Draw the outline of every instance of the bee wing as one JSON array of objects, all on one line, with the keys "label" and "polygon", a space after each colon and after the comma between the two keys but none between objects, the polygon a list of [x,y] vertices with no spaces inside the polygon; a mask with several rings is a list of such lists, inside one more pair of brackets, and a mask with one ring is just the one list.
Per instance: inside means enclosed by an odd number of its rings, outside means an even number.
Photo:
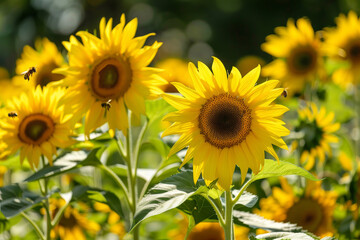
[{"label": "bee wing", "polygon": [[28,71],[29,70],[25,71],[19,74],[21,75],[25,75]]}]

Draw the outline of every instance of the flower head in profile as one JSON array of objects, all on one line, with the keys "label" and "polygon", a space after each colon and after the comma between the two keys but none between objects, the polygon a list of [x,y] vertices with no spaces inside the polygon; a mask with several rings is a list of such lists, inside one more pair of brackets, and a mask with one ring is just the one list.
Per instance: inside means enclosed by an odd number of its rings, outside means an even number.
[{"label": "flower head in profile", "polygon": [[[65,210],[59,222],[53,229],[51,233],[51,237],[55,239],[55,238],[59,237],[60,239],[67,240],[83,240],[87,239],[86,237],[87,233],[94,235],[101,229],[100,225],[94,221],[88,220],[86,214],[80,212],[75,208],[69,205],[68,205]],[[50,209],[52,213],[52,216],[55,216],[62,207],[66,204],[65,200],[52,198],[50,201]]]},{"label": "flower head in profile", "polygon": [[277,58],[263,68],[263,76],[270,76],[280,80],[285,88],[289,88],[289,93],[293,93],[300,92],[303,88],[306,82],[314,80],[316,76],[322,78],[324,74],[323,69],[323,64],[320,37],[314,33],[314,31],[309,20],[301,18],[296,21],[296,26],[292,19],[289,19],[286,27],[277,27],[275,30],[276,35],[270,35],[266,37],[266,42],[262,44],[262,50]]},{"label": "flower head in profile", "polygon": [[332,191],[326,191],[321,188],[321,181],[315,182],[308,182],[304,192],[301,196],[296,196],[293,190],[284,177],[281,181],[281,188],[277,187],[273,187],[271,196],[260,200],[260,209],[256,213],[268,219],[280,222],[288,222],[297,224],[310,232],[320,237],[333,236],[334,232],[332,225],[333,214],[337,197],[336,193]]},{"label": "flower head in profile", "polygon": [[301,153],[300,161],[304,166],[305,169],[309,170],[315,165],[315,160],[317,157],[322,165],[325,162],[326,154],[331,154],[331,149],[329,143],[338,143],[338,138],[334,134],[340,127],[340,123],[334,122],[334,112],[327,113],[325,107],[318,108],[315,103],[311,103],[310,106],[305,108],[298,111],[299,115],[299,121],[295,129],[296,132],[301,132],[302,134],[301,140],[296,140],[293,144]]},{"label": "flower head in profile", "polygon": [[100,38],[95,36],[88,32],[84,31],[79,31],[76,35],[80,37],[82,42],[72,35],[70,41],[62,43],[68,51],[69,61],[69,65],[63,68],[57,70],[54,72],[66,75],[63,84],[69,87],[69,92],[66,102],[71,103],[76,111],[81,114],[85,113],[85,134],[88,136],[90,132],[107,122],[112,130],[118,129],[123,131],[126,136],[128,125],[127,110],[129,110],[138,117],[145,112],[145,99],[155,97],[162,92],[159,87],[167,83],[158,75],[159,69],[148,66],[155,56],[161,43],[155,41],[151,46],[143,46],[148,37],[155,34],[150,34],[138,37],[134,37],[137,29],[137,20],[136,18],[125,25],[125,15],[122,15],[119,24],[113,28],[111,19],[106,23],[105,18],[101,19],[99,28]]},{"label": "flower head in profile", "polygon": [[260,65],[243,77],[235,66],[228,77],[224,66],[219,59],[214,58],[212,67],[213,73],[205,64],[198,62],[198,70],[193,63],[189,63],[189,72],[193,82],[194,89],[177,82],[172,83],[184,97],[164,93],[163,98],[178,110],[165,116],[164,120],[174,123],[163,132],[162,136],[173,134],[181,134],[180,138],[171,149],[169,155],[173,154],[188,146],[185,158],[181,166],[193,158],[193,169],[194,181],[196,183],[201,173],[207,185],[216,180],[221,188],[228,190],[232,182],[232,176],[237,164],[241,170],[242,180],[244,180],[249,168],[256,174],[260,171],[264,164],[264,151],[268,152],[278,159],[277,155],[273,148],[273,144],[285,149],[288,149],[281,137],[290,134],[279,117],[288,110],[285,106],[271,103],[283,92],[283,88],[275,88],[280,81],[270,80],[262,84],[255,85],[260,73]]},{"label": "flower head in profile", "polygon": [[326,28],[324,34],[325,39],[324,46],[324,52],[330,57],[341,62],[349,63],[348,65],[341,68],[337,70],[333,73],[333,78],[334,82],[342,86],[346,86],[351,83],[355,84],[360,82],[359,73],[360,75],[360,20],[354,11],[350,11],[347,16],[343,14],[336,18],[336,28]]},{"label": "flower head in profile", "polygon": [[170,83],[173,82],[180,82],[189,87],[193,87],[192,81],[189,74],[187,66],[187,62],[181,59],[177,58],[169,58],[162,60],[156,64],[156,68],[157,67],[164,70],[164,71],[158,74],[165,79],[168,83],[169,84],[164,85],[163,90],[165,92],[172,93],[177,92],[177,89]]},{"label": "flower head in profile", "polygon": [[[16,61],[16,73],[18,74],[13,80],[16,85],[24,86],[28,85],[33,88],[39,85],[42,87],[46,85],[51,82],[55,82],[65,77],[62,74],[52,73],[53,70],[65,64],[65,59],[58,50],[57,46],[46,38],[38,39],[35,43],[35,49],[27,45],[24,48],[20,58]],[[36,72],[33,73],[29,78],[29,83],[26,82],[22,73],[26,72],[34,66]]]},{"label": "flower head in profile", "polygon": [[[12,99],[7,102],[6,107],[9,116],[0,119],[0,135],[1,139],[6,145],[7,152],[0,153],[0,159],[5,154],[12,154],[20,150],[20,161],[23,162],[26,157],[32,168],[37,167],[39,162],[40,156],[43,155],[47,158],[50,164],[52,164],[52,159],[57,147],[64,148],[70,145],[74,142],[70,137],[72,131],[70,121],[72,115],[64,115],[64,105],[59,105],[59,101],[65,95],[65,90],[61,88],[50,88],[38,86],[35,90],[24,93],[19,96]],[[9,113],[15,113],[14,117]]]}]

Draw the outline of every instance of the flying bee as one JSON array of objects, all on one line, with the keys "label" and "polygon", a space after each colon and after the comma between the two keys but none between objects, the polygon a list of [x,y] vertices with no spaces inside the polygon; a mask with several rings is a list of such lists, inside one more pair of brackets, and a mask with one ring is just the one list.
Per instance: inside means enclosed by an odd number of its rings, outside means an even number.
[{"label": "flying bee", "polygon": [[285,99],[288,95],[287,89],[284,89],[282,93],[281,92],[281,97],[282,95]]},{"label": "flying bee", "polygon": [[30,76],[32,76],[32,74],[36,72],[36,68],[35,67],[31,67],[26,71],[25,71],[22,73],[20,74],[24,75],[24,79],[29,81],[30,80]]},{"label": "flying bee", "polygon": [[111,99],[110,99],[106,102],[101,103],[101,107],[105,109],[104,116],[104,118],[106,118],[107,112],[107,110],[108,112],[111,106]]},{"label": "flying bee", "polygon": [[18,116],[16,112],[10,112],[9,114],[8,112],[8,117],[14,118]]}]

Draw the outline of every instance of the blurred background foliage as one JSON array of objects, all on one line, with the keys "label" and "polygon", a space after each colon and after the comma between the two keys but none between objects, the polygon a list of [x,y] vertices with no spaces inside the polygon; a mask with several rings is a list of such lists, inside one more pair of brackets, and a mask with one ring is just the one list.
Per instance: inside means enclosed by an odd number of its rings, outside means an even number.
[{"label": "blurred background foliage", "polygon": [[46,37],[55,42],[61,51],[65,51],[61,44],[62,41],[69,39],[69,35],[81,30],[87,30],[91,32],[98,28],[98,24],[102,16],[114,19],[114,25],[118,23],[122,13],[126,14],[127,21],[136,17],[140,20],[137,35],[142,35],[154,31],[157,35],[149,40],[151,42],[157,40],[164,43],[157,56],[157,60],[169,57],[178,57],[192,61],[211,62],[211,56],[216,56],[223,60],[228,70],[241,57],[249,54],[259,56],[270,62],[271,57],[260,50],[260,46],[265,40],[266,36],[273,33],[276,26],[285,26],[289,17],[295,19],[306,16],[310,19],[315,30],[319,30],[325,27],[335,25],[334,18],[341,13],[346,13],[351,9],[360,14],[360,1],[355,0],[214,0],[64,0],[0,0],[0,65],[8,69],[13,76],[16,61],[25,45],[33,46],[36,39],[42,37]]}]

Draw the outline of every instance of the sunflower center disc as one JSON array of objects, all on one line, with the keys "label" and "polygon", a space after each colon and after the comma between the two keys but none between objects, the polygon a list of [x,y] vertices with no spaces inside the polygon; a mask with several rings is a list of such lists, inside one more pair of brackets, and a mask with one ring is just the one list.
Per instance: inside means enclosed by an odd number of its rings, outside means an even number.
[{"label": "sunflower center disc", "polygon": [[303,198],[294,204],[288,211],[286,221],[297,224],[298,225],[311,232],[316,232],[316,231],[321,224],[321,222],[323,218],[323,212],[322,208],[317,201],[312,200],[314,199],[307,198]]},{"label": "sunflower center disc", "polygon": [[354,42],[353,42],[349,48],[347,52],[348,57],[349,57],[352,62],[360,62],[360,42],[356,42],[358,41]]},{"label": "sunflower center disc", "polygon": [[129,63],[125,61],[120,58],[108,58],[97,64],[96,64],[92,71],[91,78],[91,89],[94,95],[98,98],[102,100],[115,99],[122,97],[129,88],[131,84],[132,76],[131,69]]},{"label": "sunflower center disc", "polygon": [[38,140],[43,134],[46,131],[47,127],[46,123],[40,120],[35,120],[26,125],[25,134],[34,141]]},{"label": "sunflower center disc", "polygon": [[78,221],[74,215],[73,216],[73,212],[72,214],[71,212],[69,216],[65,215],[64,214],[59,223],[59,225],[64,227],[67,228],[72,228],[76,226],[77,224],[78,226]]},{"label": "sunflower center disc", "polygon": [[113,65],[108,65],[102,69],[99,73],[101,80],[98,85],[102,88],[111,88],[115,86],[118,80],[118,73],[116,67]]},{"label": "sunflower center disc", "polygon": [[316,64],[317,55],[316,52],[313,47],[309,46],[302,46],[292,50],[287,63],[290,70],[292,72],[295,74],[306,74],[313,70],[315,68]]},{"label": "sunflower center disc", "polygon": [[54,124],[51,118],[45,115],[41,114],[33,114],[35,115],[30,115],[23,119],[19,126],[19,137],[21,141],[28,144],[32,144],[39,145],[50,138],[52,135],[54,131]]},{"label": "sunflower center disc", "polygon": [[237,98],[225,93],[211,98],[204,104],[200,111],[199,118],[199,125],[200,131],[204,136],[206,141],[220,149],[227,147],[229,148],[242,142],[246,137],[250,131],[251,123],[251,110],[247,107],[242,99]]}]

